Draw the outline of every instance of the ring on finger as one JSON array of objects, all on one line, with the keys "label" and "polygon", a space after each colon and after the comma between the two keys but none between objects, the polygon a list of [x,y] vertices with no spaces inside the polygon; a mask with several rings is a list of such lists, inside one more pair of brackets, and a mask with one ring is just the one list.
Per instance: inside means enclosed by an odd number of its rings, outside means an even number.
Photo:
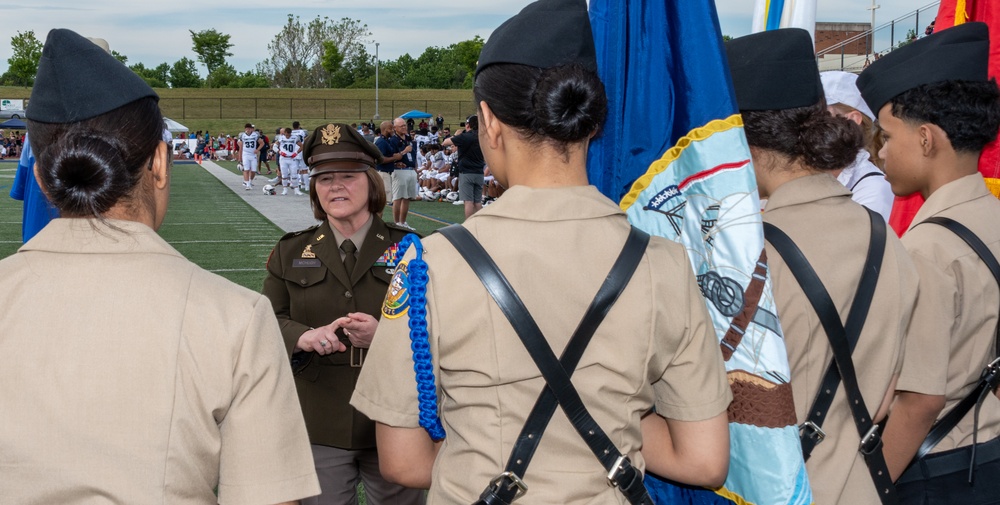
[{"label": "ring on finger", "polygon": [[328,342],[326,340],[322,340],[320,343],[321,346],[325,348],[326,347],[328,346]]}]

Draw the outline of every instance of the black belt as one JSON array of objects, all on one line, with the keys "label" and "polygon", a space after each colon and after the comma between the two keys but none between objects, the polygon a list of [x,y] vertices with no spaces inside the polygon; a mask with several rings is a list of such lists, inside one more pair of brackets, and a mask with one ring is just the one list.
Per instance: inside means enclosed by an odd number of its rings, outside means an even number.
[{"label": "black belt", "polygon": [[458,224],[439,230],[461,254],[483,283],[516,332],[545,379],[546,383],[521,432],[509,458],[504,472],[492,480],[474,505],[508,505],[528,491],[522,478],[557,405],[561,406],[568,419],[606,470],[609,485],[618,487],[631,504],[654,505],[643,484],[642,473],[637,470],[626,455],[622,454],[588,412],[570,378],[591,338],[610,308],[628,283],[644,253],[650,236],[633,227],[622,251],[563,352],[562,358],[557,358],[525,306],[491,258],[471,234]]},{"label": "black belt", "polygon": [[975,453],[975,464],[984,464],[1000,460],[1000,438],[994,438],[993,440],[976,445],[969,445],[947,451],[932,454],[917,461],[907,469],[897,481],[897,485],[931,479],[954,473],[968,471],[971,457]]}]

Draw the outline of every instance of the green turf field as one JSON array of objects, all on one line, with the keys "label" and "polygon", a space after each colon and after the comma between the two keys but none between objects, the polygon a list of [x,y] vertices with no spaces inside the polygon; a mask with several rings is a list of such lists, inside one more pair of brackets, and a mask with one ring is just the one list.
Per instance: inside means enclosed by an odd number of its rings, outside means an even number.
[{"label": "green turf field", "polygon": [[[264,265],[272,248],[283,233],[278,227],[265,218],[216,178],[195,164],[174,164],[171,184],[171,199],[167,216],[158,233],[186,257],[203,268],[216,273],[250,289],[260,291],[265,274]],[[21,244],[21,203],[8,197],[16,166],[14,162],[2,162],[0,166],[0,258],[13,254]],[[445,202],[412,202],[409,224],[425,235],[440,227],[464,220],[463,207]],[[236,162],[220,162],[222,166],[236,173]],[[386,208],[383,219],[391,220],[391,208]]]}]

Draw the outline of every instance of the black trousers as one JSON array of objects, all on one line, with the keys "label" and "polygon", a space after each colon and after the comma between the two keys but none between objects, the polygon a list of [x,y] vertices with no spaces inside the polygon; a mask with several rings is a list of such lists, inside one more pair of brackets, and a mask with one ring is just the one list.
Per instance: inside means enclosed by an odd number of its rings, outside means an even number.
[{"label": "black trousers", "polygon": [[1000,504],[1000,437],[977,445],[976,452],[976,461],[972,485],[968,481],[970,464],[972,453],[972,446],[968,446],[930,455],[909,467],[896,483],[900,503],[906,505],[931,505],[944,504],[967,505],[993,505]]}]

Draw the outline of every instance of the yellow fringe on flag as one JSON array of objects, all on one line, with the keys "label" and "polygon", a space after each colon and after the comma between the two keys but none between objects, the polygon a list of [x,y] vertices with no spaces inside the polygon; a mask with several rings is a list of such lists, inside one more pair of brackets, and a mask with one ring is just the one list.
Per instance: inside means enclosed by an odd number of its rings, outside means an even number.
[{"label": "yellow fringe on flag", "polygon": [[626,212],[636,201],[640,193],[648,187],[655,176],[662,172],[674,161],[679,158],[684,149],[693,142],[707,139],[715,133],[720,133],[735,128],[743,127],[742,117],[738,114],[734,114],[723,120],[713,120],[704,126],[691,130],[689,134],[679,139],[674,147],[670,149],[659,159],[653,162],[645,174],[634,182],[630,191],[621,201],[620,208]]},{"label": "yellow fringe on flag", "polygon": [[967,22],[968,18],[966,11],[966,0],[957,0],[956,4],[955,19],[954,24],[957,25]]},{"label": "yellow fringe on flag", "polygon": [[724,487],[723,487],[716,490],[715,491],[716,494],[731,501],[736,505],[757,505],[753,503],[746,500],[742,497],[730,491]]},{"label": "yellow fringe on flag", "polygon": [[984,178],[987,187],[992,194],[1000,199],[1000,179],[994,178]]}]

